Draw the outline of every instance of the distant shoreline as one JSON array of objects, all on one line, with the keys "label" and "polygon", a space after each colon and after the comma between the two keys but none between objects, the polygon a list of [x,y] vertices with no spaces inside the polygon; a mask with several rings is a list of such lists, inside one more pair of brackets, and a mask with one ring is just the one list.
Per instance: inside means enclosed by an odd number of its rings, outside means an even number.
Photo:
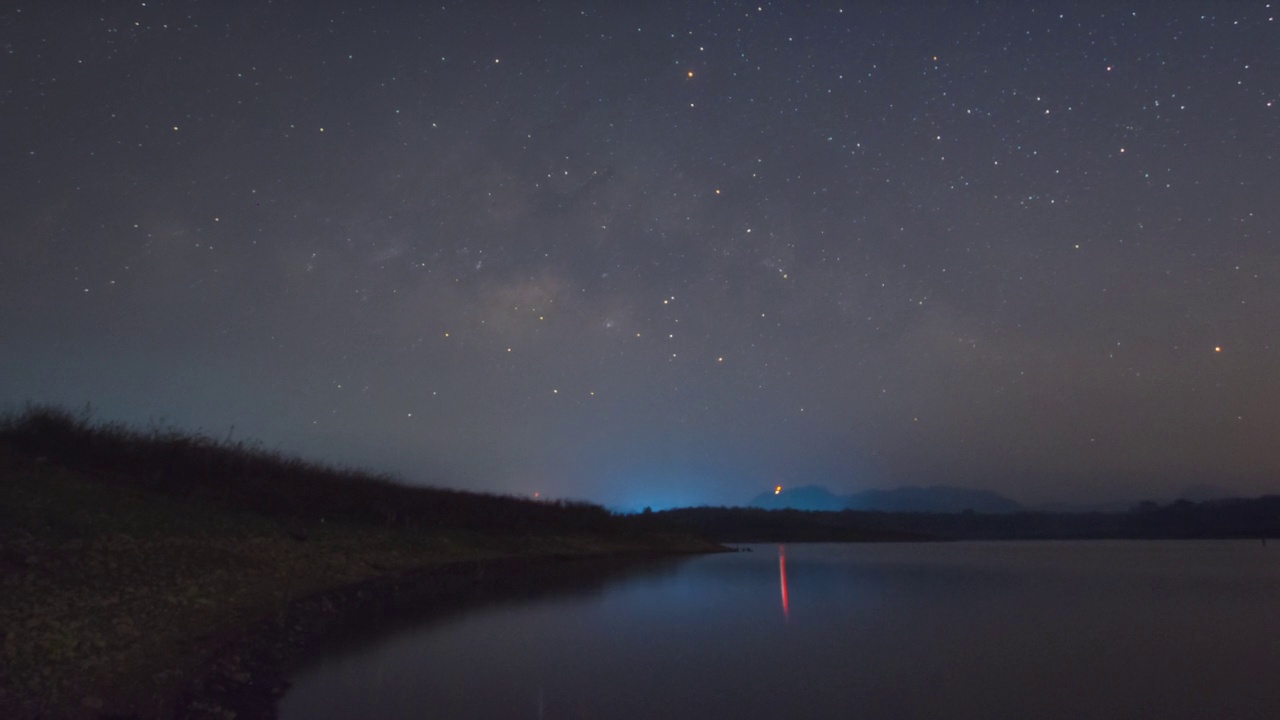
[{"label": "distant shoreline", "polygon": [[1055,513],[1028,511],[1009,513],[956,512],[948,513],[847,510],[833,511],[723,507],[681,508],[656,512],[643,519],[651,527],[692,534],[722,543],[781,542],[863,542],[981,540],[1198,539],[1229,539],[1258,540],[1280,537],[1280,495],[1256,498],[1194,502],[1182,500],[1165,505],[1144,504],[1128,512]]}]

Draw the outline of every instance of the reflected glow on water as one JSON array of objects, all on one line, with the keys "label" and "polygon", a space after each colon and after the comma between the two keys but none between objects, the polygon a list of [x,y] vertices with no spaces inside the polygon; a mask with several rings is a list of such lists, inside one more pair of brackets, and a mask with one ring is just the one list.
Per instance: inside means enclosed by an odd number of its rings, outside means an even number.
[{"label": "reflected glow on water", "polygon": [[1280,612],[1280,548],[1247,542],[1127,542],[757,546],[754,550],[646,567],[562,594],[532,596],[402,628],[396,634],[326,658],[299,673],[280,707],[283,718],[703,718],[958,717],[1125,718],[1280,717]]},{"label": "reflected glow on water", "polygon": [[779,561],[779,567],[782,607],[784,619],[789,620],[790,615],[786,572],[786,566],[785,545],[778,545]]}]

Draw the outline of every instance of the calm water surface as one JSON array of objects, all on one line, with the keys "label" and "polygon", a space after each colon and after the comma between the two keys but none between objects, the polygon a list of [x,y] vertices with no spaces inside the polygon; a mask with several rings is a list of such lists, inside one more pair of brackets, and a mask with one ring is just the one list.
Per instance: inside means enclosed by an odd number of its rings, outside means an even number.
[{"label": "calm water surface", "polygon": [[638,569],[583,590],[491,605],[402,628],[391,636],[322,659],[299,673],[280,706],[282,718],[956,718],[1280,718],[1280,543],[1214,542],[1065,542],[752,546],[755,552],[708,556]]}]

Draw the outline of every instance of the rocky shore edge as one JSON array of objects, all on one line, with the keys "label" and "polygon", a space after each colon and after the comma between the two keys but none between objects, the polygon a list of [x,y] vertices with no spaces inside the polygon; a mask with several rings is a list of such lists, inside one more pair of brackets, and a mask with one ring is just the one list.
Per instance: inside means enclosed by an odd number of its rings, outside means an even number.
[{"label": "rocky shore edge", "polygon": [[[288,674],[337,637],[360,633],[360,627],[392,626],[466,610],[479,602],[527,594],[531,588],[584,578],[600,579],[634,569],[638,564],[673,561],[689,555],[729,551],[721,546],[693,541],[667,550],[637,548],[605,554],[511,557],[444,563],[325,591],[293,601],[279,616],[257,621],[215,651],[201,674],[181,686],[169,701],[160,703],[170,709],[162,717],[231,720],[276,718],[277,703],[288,689]],[[107,718],[144,716],[102,715]]]}]

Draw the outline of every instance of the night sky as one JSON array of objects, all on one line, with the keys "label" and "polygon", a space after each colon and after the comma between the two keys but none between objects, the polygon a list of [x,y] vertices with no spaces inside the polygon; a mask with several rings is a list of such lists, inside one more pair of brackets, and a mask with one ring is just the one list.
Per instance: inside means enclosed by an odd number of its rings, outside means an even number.
[{"label": "night sky", "polygon": [[141,2],[30,2],[0,12],[0,403],[92,404],[97,419],[185,428],[438,485],[598,501],[616,508],[741,502],[774,485],[821,483],[839,492],[936,483],[995,490],[1027,503],[1171,497],[1197,483],[1245,494],[1280,491],[1280,8],[1267,3],[446,2]]}]

